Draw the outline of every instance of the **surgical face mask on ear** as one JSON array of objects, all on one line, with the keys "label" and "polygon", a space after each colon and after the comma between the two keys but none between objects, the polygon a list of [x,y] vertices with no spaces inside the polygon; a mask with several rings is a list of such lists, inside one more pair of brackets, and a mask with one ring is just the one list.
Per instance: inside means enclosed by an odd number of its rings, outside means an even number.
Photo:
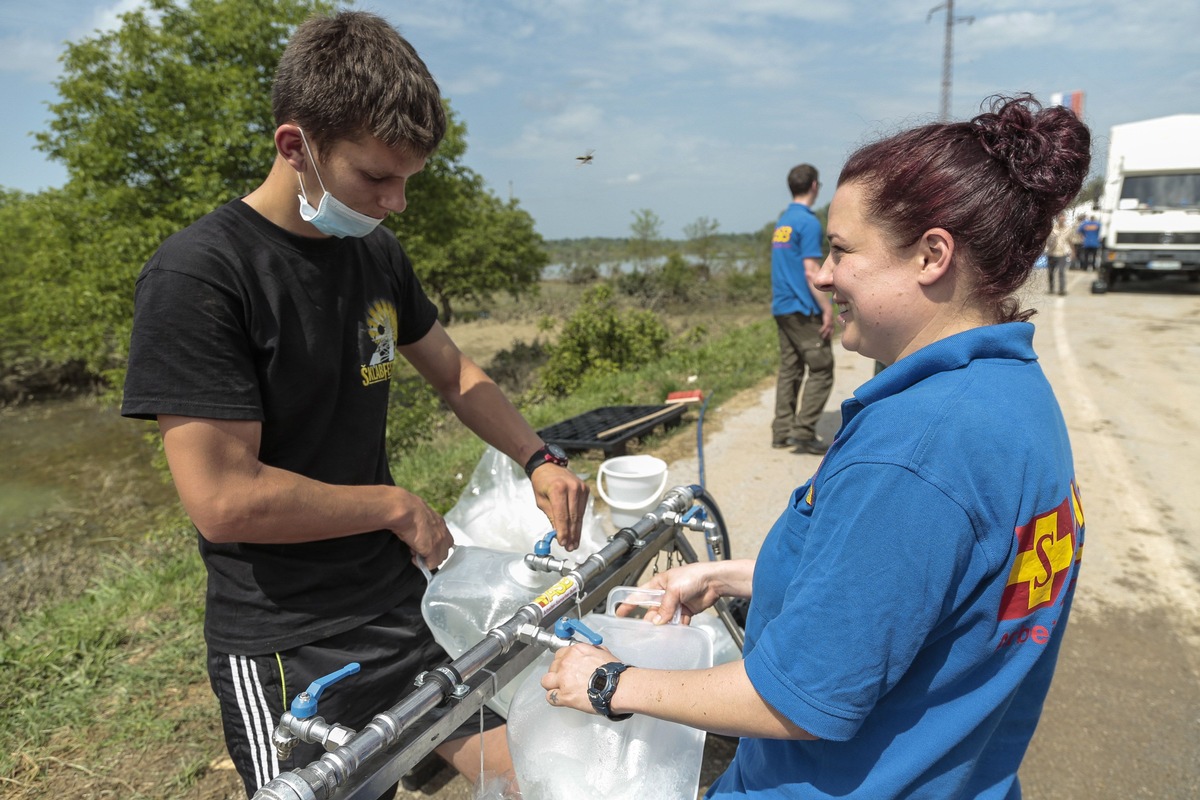
[{"label": "surgical face mask on ear", "polygon": [[383,220],[356,212],[337,199],[325,189],[314,157],[302,129],[299,128],[305,148],[313,162],[314,169],[323,192],[318,208],[314,209],[308,200],[302,174],[298,174],[302,193],[297,196],[300,204],[300,214],[303,220],[313,225],[319,231],[327,235],[341,238],[350,237],[363,237],[370,234]]}]

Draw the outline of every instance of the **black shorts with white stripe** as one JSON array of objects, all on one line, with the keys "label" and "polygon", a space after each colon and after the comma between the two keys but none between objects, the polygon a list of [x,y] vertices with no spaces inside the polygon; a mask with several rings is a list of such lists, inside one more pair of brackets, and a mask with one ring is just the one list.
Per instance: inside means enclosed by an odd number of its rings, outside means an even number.
[{"label": "black shorts with white stripe", "polygon": [[[420,613],[419,602],[407,603],[355,629],[286,651],[254,656],[227,654],[209,650],[208,665],[211,684],[219,701],[227,749],[250,796],[281,772],[305,766],[318,759],[326,751],[318,744],[299,744],[287,760],[278,759],[270,738],[282,712],[313,680],[336,671],[351,662],[359,662],[361,671],[328,687],[320,697],[318,713],[327,721],[360,730],[378,713],[389,708],[412,689],[416,674],[450,660],[443,649],[435,642]],[[462,725],[449,739],[459,738],[480,732],[480,721],[476,715]],[[504,720],[485,706],[483,728],[488,729],[504,724]],[[394,790],[382,798],[392,798]]]}]

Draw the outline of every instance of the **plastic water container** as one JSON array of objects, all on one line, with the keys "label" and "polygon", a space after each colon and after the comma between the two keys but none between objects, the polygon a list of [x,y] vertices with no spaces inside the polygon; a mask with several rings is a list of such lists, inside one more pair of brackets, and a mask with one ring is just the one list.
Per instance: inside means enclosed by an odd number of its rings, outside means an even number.
[{"label": "plastic water container", "polygon": [[690,626],[704,631],[709,634],[713,642],[713,664],[714,666],[742,659],[742,651],[736,644],[724,623],[715,613],[705,613],[695,614],[691,619]]},{"label": "plastic water container", "polygon": [[[546,652],[534,664],[539,668],[523,680],[512,699],[507,728],[509,744],[523,800],[560,800],[573,797],[612,800],[694,800],[698,791],[705,736],[702,730],[641,715],[614,722],[596,715],[548,705],[540,680],[554,655]],[[712,638],[702,629],[680,625],[653,625],[643,620],[591,613],[581,621],[604,639],[604,644],[619,660],[634,666],[659,669],[698,669],[712,666]],[[618,587],[609,594],[610,609],[628,592],[643,592],[632,587]]]},{"label": "plastic water container", "polygon": [[643,455],[619,456],[605,461],[600,465],[596,479],[597,492],[609,507],[613,524],[619,528],[631,526],[658,505],[666,488],[668,477],[666,462],[656,457]]},{"label": "plastic water container", "polygon": [[[482,640],[487,631],[507,621],[519,609],[530,602],[559,579],[560,575],[530,570],[524,563],[522,554],[464,545],[456,547],[450,557],[432,578],[422,601],[422,614],[436,641],[455,659]],[[535,671],[536,661],[497,692],[486,704],[502,716],[507,716],[512,696],[525,677]]]}]

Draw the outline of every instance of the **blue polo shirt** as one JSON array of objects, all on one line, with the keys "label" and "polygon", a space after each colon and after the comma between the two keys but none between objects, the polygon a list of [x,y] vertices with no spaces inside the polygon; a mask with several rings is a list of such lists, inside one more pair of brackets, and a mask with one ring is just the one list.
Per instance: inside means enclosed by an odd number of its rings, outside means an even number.
[{"label": "blue polo shirt", "polygon": [[820,313],[820,307],[810,291],[805,274],[804,262],[805,258],[823,259],[821,243],[822,232],[820,222],[808,206],[793,202],[782,214],[774,231],[772,249],[772,315],[777,316],[794,313],[809,315]]},{"label": "blue polo shirt", "polygon": [[983,327],[949,337],[902,359],[859,388],[842,406],[843,424],[815,476],[794,492],[759,553],[746,629],[745,667],[760,696],[797,725],[822,738],[815,742],[743,739],[730,766],[708,793],[711,798],[1020,798],[1017,770],[1041,712],[1070,608],[1083,543],[1083,519],[1065,422],[1032,347],[1033,326],[1024,322]]},{"label": "blue polo shirt", "polygon": [[1082,245],[1086,248],[1100,248],[1100,235],[1101,227],[1099,221],[1089,220],[1080,224],[1077,229],[1082,234],[1083,238]]}]

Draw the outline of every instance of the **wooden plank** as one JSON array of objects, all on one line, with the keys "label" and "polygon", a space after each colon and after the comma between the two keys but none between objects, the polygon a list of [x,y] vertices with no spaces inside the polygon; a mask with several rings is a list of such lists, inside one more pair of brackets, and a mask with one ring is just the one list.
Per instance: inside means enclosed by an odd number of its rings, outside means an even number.
[{"label": "wooden plank", "polygon": [[632,427],[639,425],[678,410],[678,404],[672,404],[643,416],[617,426],[607,429],[596,434],[596,439],[602,439],[620,432]]}]

